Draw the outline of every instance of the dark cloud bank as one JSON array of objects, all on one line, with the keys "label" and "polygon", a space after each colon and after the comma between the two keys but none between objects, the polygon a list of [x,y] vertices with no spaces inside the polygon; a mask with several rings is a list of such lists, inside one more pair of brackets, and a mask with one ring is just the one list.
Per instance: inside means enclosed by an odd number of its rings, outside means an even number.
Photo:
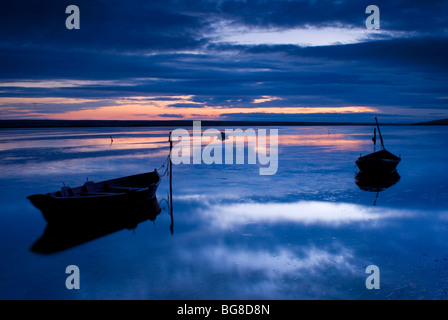
[{"label": "dark cloud bank", "polygon": [[[367,16],[364,11],[369,1],[169,1],[60,1],[56,2],[20,1],[4,3],[0,12],[0,79],[3,84],[0,91],[0,97],[44,97],[113,98],[150,95],[194,95],[193,100],[211,106],[225,103],[229,107],[256,107],[251,101],[262,96],[274,96],[282,98],[265,106],[289,107],[344,106],[368,106],[381,108],[389,118],[393,118],[395,110],[421,110],[420,116],[426,119],[424,109],[446,111],[448,99],[447,62],[448,36],[448,3],[444,1],[380,1],[382,30],[404,34],[398,37],[374,36],[370,40],[352,44],[310,47],[287,44],[276,45],[224,43],[219,41],[221,21],[232,28],[258,29],[287,29],[303,27],[328,27],[363,28]],[[7,82],[54,80],[58,79],[93,80],[89,85],[59,88],[32,88],[8,85]],[[65,26],[65,8],[70,4],[78,5],[81,12],[81,30],[67,30]],[[236,115],[226,115],[226,119],[250,119],[254,117],[278,120],[284,115]],[[115,80],[109,84],[94,84],[99,80]],[[352,115],[355,121],[372,115]],[[294,121],[311,117],[296,115]],[[180,117],[175,113],[161,115]],[[329,117],[337,120],[337,115]]]}]

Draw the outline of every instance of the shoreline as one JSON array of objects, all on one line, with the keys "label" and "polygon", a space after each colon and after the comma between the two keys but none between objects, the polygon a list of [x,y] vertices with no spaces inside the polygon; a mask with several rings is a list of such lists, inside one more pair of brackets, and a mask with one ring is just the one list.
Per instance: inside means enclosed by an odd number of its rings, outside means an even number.
[{"label": "shoreline", "polygon": [[[184,127],[193,125],[193,120],[0,120],[0,128],[4,129],[11,128],[65,128],[88,127]],[[201,120],[201,125],[208,127],[215,127],[224,126],[239,127],[282,126],[371,126],[375,123],[355,122],[325,122],[271,121],[228,121],[206,120]],[[398,126],[421,125],[435,125],[432,123],[382,123],[381,126]]]}]

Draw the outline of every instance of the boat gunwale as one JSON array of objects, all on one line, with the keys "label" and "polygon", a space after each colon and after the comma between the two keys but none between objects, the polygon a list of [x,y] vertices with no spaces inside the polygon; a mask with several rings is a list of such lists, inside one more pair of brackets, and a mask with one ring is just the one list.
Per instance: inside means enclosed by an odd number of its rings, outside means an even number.
[{"label": "boat gunwale", "polygon": [[85,185],[69,188],[73,194],[69,196],[62,195],[60,190],[43,194],[36,194],[26,197],[30,200],[38,196],[41,197],[47,197],[55,200],[74,199],[82,199],[99,198],[112,197],[125,196],[134,193],[142,193],[157,187],[161,183],[161,179],[156,169],[153,171],[139,174],[96,182],[90,182],[96,187],[100,187],[104,188],[109,183],[116,182],[120,182],[120,184],[126,183],[126,181],[131,181],[138,177],[150,176],[154,176],[155,181],[143,187],[125,186],[113,186],[109,188],[112,190],[121,188],[124,190],[117,192],[100,192],[101,189],[89,191],[85,191]]}]

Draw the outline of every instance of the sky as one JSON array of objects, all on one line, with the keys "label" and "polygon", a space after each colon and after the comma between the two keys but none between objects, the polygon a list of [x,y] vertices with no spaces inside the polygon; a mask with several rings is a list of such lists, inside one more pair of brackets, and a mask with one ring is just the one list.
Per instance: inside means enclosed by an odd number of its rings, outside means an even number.
[{"label": "sky", "polygon": [[[383,122],[415,122],[448,118],[448,1],[434,0],[310,0],[213,0],[45,1],[17,0],[2,3],[0,13],[0,119],[200,120],[333,121],[371,122],[376,115]],[[366,28],[366,9],[370,4],[379,7],[379,30]],[[65,11],[70,4],[79,7],[79,29],[67,29],[66,20],[71,15]]]}]

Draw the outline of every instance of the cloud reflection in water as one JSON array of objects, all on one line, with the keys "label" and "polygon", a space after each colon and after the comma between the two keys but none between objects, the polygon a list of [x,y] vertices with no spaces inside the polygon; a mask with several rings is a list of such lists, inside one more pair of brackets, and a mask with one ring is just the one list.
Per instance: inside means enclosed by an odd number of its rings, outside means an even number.
[{"label": "cloud reflection in water", "polygon": [[368,222],[374,220],[383,220],[392,218],[409,217],[417,213],[410,210],[393,209],[376,207],[369,207],[351,203],[312,201],[300,201],[291,203],[242,203],[223,205],[217,205],[203,211],[202,214],[205,218],[210,219],[211,223],[214,227],[227,228],[237,225],[241,225],[251,223],[287,223],[291,222],[305,225],[320,224],[337,227],[344,224],[348,224],[354,222]]}]

